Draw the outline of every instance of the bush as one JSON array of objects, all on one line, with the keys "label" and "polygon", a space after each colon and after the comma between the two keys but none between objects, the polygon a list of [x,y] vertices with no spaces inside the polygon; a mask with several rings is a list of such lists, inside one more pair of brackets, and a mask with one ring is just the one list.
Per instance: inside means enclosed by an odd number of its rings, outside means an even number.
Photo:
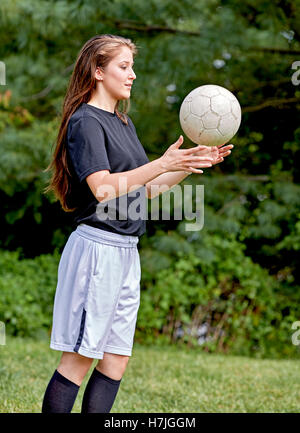
[{"label": "bush", "polygon": [[16,336],[36,336],[42,332],[49,332],[51,326],[53,303],[57,280],[57,270],[59,259],[59,255],[56,251],[54,255],[43,255],[39,256],[34,259],[19,259],[19,252],[12,252],[0,250],[0,289],[1,293],[0,316],[0,320],[6,324],[6,332],[11,335]]},{"label": "bush", "polygon": [[[136,339],[151,344],[160,340],[162,344],[175,342],[186,344],[190,347],[200,347],[206,351],[261,357],[288,357],[299,354],[298,347],[293,345],[291,339],[291,323],[300,318],[299,290],[293,291],[293,295],[264,269],[244,255],[245,246],[234,239],[199,233],[193,233],[194,241],[179,239],[178,233],[170,232],[166,235],[162,233],[152,237],[147,247],[141,251],[142,273],[142,293],[137,325]],[[155,263],[159,264],[155,275]]]}]

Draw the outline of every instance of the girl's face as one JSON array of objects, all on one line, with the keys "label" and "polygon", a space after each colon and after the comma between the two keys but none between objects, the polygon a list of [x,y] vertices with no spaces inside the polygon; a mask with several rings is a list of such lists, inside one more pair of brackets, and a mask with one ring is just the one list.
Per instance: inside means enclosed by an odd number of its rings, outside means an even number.
[{"label": "girl's face", "polygon": [[133,70],[133,58],[132,51],[127,47],[122,47],[118,52],[118,54],[109,62],[104,71],[99,69],[99,74],[101,86],[102,87],[101,92],[103,91],[110,99],[116,100],[126,99],[130,98],[131,87],[136,76]]}]

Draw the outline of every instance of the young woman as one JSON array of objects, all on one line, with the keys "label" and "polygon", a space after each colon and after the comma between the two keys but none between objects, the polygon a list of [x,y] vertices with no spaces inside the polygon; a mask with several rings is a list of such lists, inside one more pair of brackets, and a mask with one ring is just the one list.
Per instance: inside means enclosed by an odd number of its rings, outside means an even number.
[{"label": "young woman", "polygon": [[[215,149],[198,146],[191,149],[179,149],[183,141],[182,135],[160,158],[150,162],[137,136],[135,128],[127,113],[131,89],[136,78],[133,68],[133,58],[137,51],[135,44],[129,39],[108,34],[95,36],[85,43],[78,56],[64,101],[62,118],[55,151],[50,165],[46,170],[53,169],[52,177],[46,192],[53,190],[65,211],[73,212],[74,230],[69,237],[62,253],[58,269],[58,279],[54,302],[53,319],[50,348],[62,351],[61,360],[46,389],[42,405],[42,412],[71,412],[80,386],[94,359],[99,360],[90,377],[83,396],[82,413],[107,413],[111,410],[132,350],[135,328],[140,300],[140,280],[141,274],[139,254],[137,246],[140,236],[145,233],[145,215],[142,211],[138,219],[127,211],[134,205],[134,200],[145,201],[151,197],[151,185],[167,185],[171,187],[192,173],[203,173],[196,167],[207,167],[221,161],[230,151],[230,146]],[[125,104],[125,108],[119,109],[120,100]]]}]

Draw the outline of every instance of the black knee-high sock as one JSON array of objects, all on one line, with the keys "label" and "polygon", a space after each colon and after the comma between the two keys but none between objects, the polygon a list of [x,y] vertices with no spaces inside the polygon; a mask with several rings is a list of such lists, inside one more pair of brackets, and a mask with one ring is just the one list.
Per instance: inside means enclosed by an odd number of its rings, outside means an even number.
[{"label": "black knee-high sock", "polygon": [[120,385],[121,380],[115,380],[105,375],[99,371],[95,367],[92,373],[88,382],[83,396],[81,413],[109,413],[113,404]]},{"label": "black knee-high sock", "polygon": [[42,413],[70,413],[73,407],[78,391],[80,387],[62,375],[56,370],[55,371],[46,389],[43,401],[42,408]]}]

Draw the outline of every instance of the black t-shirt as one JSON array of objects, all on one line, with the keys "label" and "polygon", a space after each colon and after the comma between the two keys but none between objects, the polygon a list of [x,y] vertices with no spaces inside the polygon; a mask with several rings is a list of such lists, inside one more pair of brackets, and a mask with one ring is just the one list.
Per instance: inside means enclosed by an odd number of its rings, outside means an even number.
[{"label": "black t-shirt", "polygon": [[146,189],[145,185],[135,190],[111,200],[101,203],[96,199],[85,180],[88,175],[101,170],[108,170],[112,173],[125,172],[146,164],[149,160],[139,140],[134,125],[127,114],[128,125],[123,123],[116,114],[87,104],[83,102],[72,115],[68,124],[67,137],[67,150],[68,166],[72,175],[71,190],[69,197],[69,205],[77,208],[72,214],[74,226],[83,223],[111,232],[135,236],[140,236],[146,232]]}]

